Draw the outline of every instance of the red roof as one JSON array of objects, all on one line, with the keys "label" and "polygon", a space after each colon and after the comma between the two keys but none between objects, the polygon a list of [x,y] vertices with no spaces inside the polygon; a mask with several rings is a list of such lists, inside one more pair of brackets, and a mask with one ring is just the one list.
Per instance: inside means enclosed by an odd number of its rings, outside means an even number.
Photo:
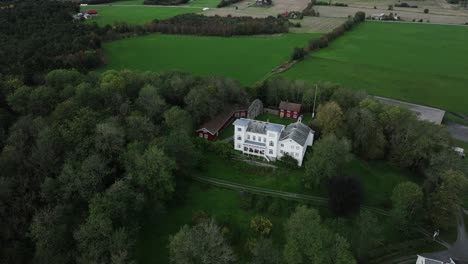
[{"label": "red roof", "polygon": [[98,11],[96,10],[87,10],[86,13],[91,15],[98,14]]},{"label": "red roof", "polygon": [[227,105],[224,110],[220,112],[220,113],[210,120],[202,125],[197,131],[204,129],[208,130],[212,135],[215,135],[225,124],[233,116],[235,112],[242,111],[247,111],[247,109],[245,106],[233,105]]},{"label": "red roof", "polygon": [[287,102],[285,101],[281,101],[279,105],[279,109],[281,110],[282,109],[296,112],[300,112],[301,108],[301,104]]}]

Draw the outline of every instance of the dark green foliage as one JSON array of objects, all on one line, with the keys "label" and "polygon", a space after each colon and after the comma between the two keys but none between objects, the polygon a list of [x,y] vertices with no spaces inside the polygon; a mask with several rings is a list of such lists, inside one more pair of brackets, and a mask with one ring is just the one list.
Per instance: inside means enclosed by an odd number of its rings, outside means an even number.
[{"label": "dark green foliage", "polygon": [[296,48],[293,50],[293,54],[291,56],[291,60],[301,60],[305,57],[307,53],[306,52],[303,48]]},{"label": "dark green foliage", "polygon": [[243,0],[221,0],[217,6],[218,8],[222,8],[223,7],[228,6],[235,3],[241,2]]},{"label": "dark green foliage", "polygon": [[206,36],[223,36],[246,35],[268,34],[283,33],[288,32],[288,19],[270,17],[264,18],[240,17],[231,17],[207,16],[195,14],[183,14],[164,20],[155,20],[146,26],[147,32],[159,32],[169,34],[205,35]]},{"label": "dark green foliage", "polygon": [[189,2],[189,0],[144,0],[143,4],[144,3],[146,5],[177,5],[184,4]]},{"label": "dark green foliage", "polygon": [[355,177],[345,176],[336,176],[331,178],[328,184],[329,194],[329,207],[331,212],[336,216],[346,216],[350,214],[354,213],[358,211],[360,207],[362,199],[362,189],[359,181]]},{"label": "dark green foliage", "polygon": [[[216,107],[209,113],[216,114],[225,103],[246,101],[246,94],[237,83],[221,79],[207,78],[197,78],[177,73],[161,74],[110,71],[100,74],[91,73],[85,76],[74,70],[56,70],[46,75],[44,86],[29,87],[12,78],[0,83],[0,109],[8,108],[17,118],[13,125],[7,112],[0,115],[2,122],[0,165],[0,243],[0,259],[12,263],[133,263],[135,240],[140,228],[144,209],[149,206],[161,208],[172,199],[177,176],[180,192],[184,191],[182,176],[188,176],[198,164],[199,146],[192,142],[194,126],[200,124],[192,119],[193,113],[197,113],[202,104],[185,104],[191,90],[212,90]],[[178,94],[169,94],[174,86]],[[196,117],[209,118],[208,114]],[[220,153],[226,153],[225,145]],[[183,195],[178,195],[178,199],[183,199]]]},{"label": "dark green foliage", "polygon": [[79,8],[77,4],[67,1],[44,1],[22,0],[20,1],[3,1],[0,5],[0,53],[1,60],[0,65],[0,72],[21,75],[27,83],[40,82],[39,74],[54,68],[73,68],[84,70],[99,66],[101,62],[101,57],[97,50],[101,45],[99,37],[92,33],[86,25],[73,21],[72,13],[78,12]]}]

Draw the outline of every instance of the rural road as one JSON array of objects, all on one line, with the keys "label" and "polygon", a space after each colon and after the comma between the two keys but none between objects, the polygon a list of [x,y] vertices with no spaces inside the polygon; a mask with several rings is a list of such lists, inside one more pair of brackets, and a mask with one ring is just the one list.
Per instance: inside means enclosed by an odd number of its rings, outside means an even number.
[{"label": "rural road", "polygon": [[[287,192],[264,188],[240,184],[233,182],[212,178],[208,177],[194,176],[193,179],[199,182],[216,186],[235,190],[248,192],[257,194],[273,196],[301,200],[310,201],[318,205],[328,205],[328,199],[323,197],[307,195],[295,193]],[[387,211],[379,208],[367,206],[360,206],[365,210],[387,217],[391,214]],[[420,227],[417,230],[417,231],[427,237],[432,239],[432,233]],[[438,238],[437,237],[434,241],[443,246],[449,249],[450,244]]]},{"label": "rural road", "polygon": [[454,123],[450,123],[445,126],[454,139],[456,139],[461,141],[468,142],[468,127]]}]

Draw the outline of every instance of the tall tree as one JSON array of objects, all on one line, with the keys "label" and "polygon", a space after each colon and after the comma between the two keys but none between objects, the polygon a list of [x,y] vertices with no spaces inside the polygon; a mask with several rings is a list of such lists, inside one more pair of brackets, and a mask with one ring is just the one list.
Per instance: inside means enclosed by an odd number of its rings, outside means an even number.
[{"label": "tall tree", "polygon": [[308,155],[305,165],[306,175],[306,182],[309,186],[312,184],[317,185],[325,179],[329,179],[339,174],[347,163],[351,158],[350,150],[351,148],[349,141],[345,139],[339,139],[333,134],[324,137],[315,144],[312,154]]},{"label": "tall tree", "polygon": [[319,105],[317,112],[317,121],[320,127],[322,133],[326,135],[334,133],[335,134],[340,135],[342,131],[341,130],[343,125],[344,117],[343,111],[342,111],[340,106],[335,102],[331,101],[324,104]]},{"label": "tall tree", "polygon": [[236,258],[231,248],[224,239],[220,229],[213,219],[206,221],[204,221],[192,227],[184,226],[174,235],[170,237],[169,242],[170,259],[172,263],[179,264],[190,264],[194,263],[207,264],[220,264],[235,263]]},{"label": "tall tree", "polygon": [[405,182],[397,185],[394,189],[391,198],[393,206],[392,213],[393,218],[395,222],[395,226],[397,226],[406,234],[410,234],[411,228],[417,225],[421,219],[423,204],[423,193],[421,189],[417,184],[410,182]]},{"label": "tall tree", "polygon": [[442,175],[440,185],[432,196],[431,218],[434,226],[446,229],[456,224],[456,220],[463,204],[462,198],[468,187],[468,181],[466,177],[462,172],[450,170]]}]

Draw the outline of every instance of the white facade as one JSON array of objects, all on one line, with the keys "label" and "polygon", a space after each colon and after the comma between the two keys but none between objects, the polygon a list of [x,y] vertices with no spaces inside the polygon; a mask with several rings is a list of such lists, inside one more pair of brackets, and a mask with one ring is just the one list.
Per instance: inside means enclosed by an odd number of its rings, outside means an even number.
[{"label": "white facade", "polygon": [[236,120],[233,125],[235,126],[234,141],[234,146],[235,150],[241,151],[246,154],[262,157],[269,161],[279,159],[285,155],[289,155],[298,161],[298,165],[301,166],[307,147],[313,144],[314,131],[300,122],[293,123],[287,126],[256,120],[242,118]]}]

